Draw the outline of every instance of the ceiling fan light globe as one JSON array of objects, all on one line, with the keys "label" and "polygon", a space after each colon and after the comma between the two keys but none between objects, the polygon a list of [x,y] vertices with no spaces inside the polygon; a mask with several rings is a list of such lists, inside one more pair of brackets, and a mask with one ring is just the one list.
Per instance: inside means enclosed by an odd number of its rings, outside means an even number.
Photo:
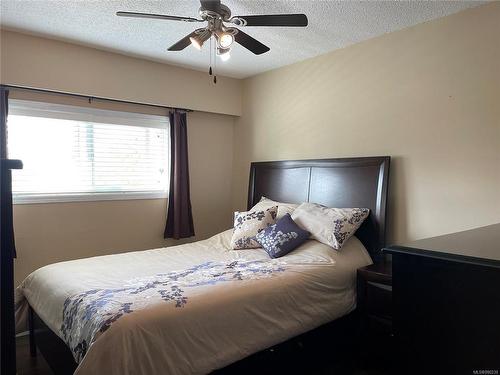
[{"label": "ceiling fan light globe", "polygon": [[219,35],[219,46],[224,49],[230,47],[231,45],[234,41],[234,37],[232,34],[228,33],[223,33]]},{"label": "ceiling fan light globe", "polygon": [[221,60],[222,61],[224,62],[229,60],[231,56],[229,52],[229,51],[223,54],[219,55]]},{"label": "ceiling fan light globe", "polygon": [[195,35],[193,35],[190,39],[192,46],[196,48],[197,50],[201,50],[204,43],[205,42],[210,38],[212,34],[209,30],[205,29],[199,29],[195,31]]},{"label": "ceiling fan light globe", "polygon": [[220,58],[222,61],[226,61],[230,59],[230,48],[224,48],[218,47],[217,50],[217,54]]}]

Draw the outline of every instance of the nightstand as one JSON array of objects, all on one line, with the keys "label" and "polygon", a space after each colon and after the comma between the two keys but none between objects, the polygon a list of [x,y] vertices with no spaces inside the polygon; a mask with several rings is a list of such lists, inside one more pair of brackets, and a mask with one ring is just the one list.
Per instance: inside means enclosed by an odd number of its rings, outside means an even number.
[{"label": "nightstand", "polygon": [[382,359],[393,341],[392,316],[392,262],[383,260],[357,270],[357,308],[359,316],[359,341],[360,352],[365,360]]}]

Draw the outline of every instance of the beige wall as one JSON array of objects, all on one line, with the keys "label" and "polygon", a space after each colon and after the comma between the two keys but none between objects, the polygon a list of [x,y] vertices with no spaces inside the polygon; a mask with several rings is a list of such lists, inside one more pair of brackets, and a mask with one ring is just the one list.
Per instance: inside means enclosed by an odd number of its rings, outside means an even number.
[{"label": "beige wall", "polygon": [[[136,200],[60,203],[32,204],[14,205],[14,219],[16,242],[18,254],[15,264],[15,277],[16,285],[28,274],[37,268],[54,262],[91,256],[136,250],[155,248],[182,243],[182,241],[163,240],[163,232],[165,224],[166,206],[166,199],[154,199],[150,200]],[[189,241],[206,238],[231,226],[231,186],[233,123],[233,118],[229,116],[195,112],[188,115],[189,158],[191,181],[191,195],[196,236]]]},{"label": "beige wall", "polygon": [[125,100],[150,103],[224,114],[237,115],[241,114],[241,80],[219,76],[215,86],[206,73],[149,61],[100,50],[5,30],[0,31],[0,71],[1,83],[27,86]]},{"label": "beige wall", "polygon": [[[389,237],[391,241],[402,241],[500,222],[500,3],[494,3],[364,42],[300,63],[272,71],[243,81],[225,79],[215,87],[200,73],[79,46],[3,31],[1,37],[1,82],[198,109],[206,112],[189,113],[189,140],[192,196],[197,238],[204,238],[230,226],[232,208],[245,208],[250,161],[376,155],[391,155],[393,159],[390,192]],[[148,200],[66,203],[15,206],[15,225],[19,256],[16,262],[16,283],[37,267],[60,260],[169,245],[162,239],[166,200]],[[242,114],[241,118],[213,113]]]},{"label": "beige wall", "polygon": [[[241,81],[222,76],[215,87],[208,76],[203,73],[57,41],[1,30],[0,58],[0,78],[2,84],[13,84],[128,100],[188,108],[199,110],[188,114],[188,131],[190,156],[191,191],[196,237],[189,240],[202,239],[228,228],[231,224],[231,178],[233,154],[233,136],[234,116],[241,112]],[[159,247],[179,243],[183,241],[164,241],[162,236],[165,223],[166,199],[136,200],[14,205],[15,230],[18,254],[15,265],[16,284],[38,267],[58,261],[111,253]],[[58,96],[42,96],[12,91],[12,97],[88,106],[87,101]],[[95,101],[90,106],[120,110],[143,111],[158,114],[165,110]]]},{"label": "beige wall", "polygon": [[337,51],[245,80],[243,88],[243,116],[235,121],[234,208],[245,208],[249,161],[379,155],[392,155],[390,188],[389,241],[405,241],[500,222],[500,3],[496,2],[404,30],[386,35]]}]

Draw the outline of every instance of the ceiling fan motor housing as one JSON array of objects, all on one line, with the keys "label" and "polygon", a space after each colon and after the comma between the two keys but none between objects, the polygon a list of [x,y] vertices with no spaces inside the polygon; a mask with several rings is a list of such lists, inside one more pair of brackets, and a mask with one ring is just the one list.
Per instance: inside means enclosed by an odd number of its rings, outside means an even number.
[{"label": "ceiling fan motor housing", "polygon": [[199,12],[200,17],[205,20],[215,19],[219,19],[219,20],[228,22],[231,16],[231,12],[229,8],[226,6],[222,4],[220,4],[220,5],[216,10],[212,9],[207,9],[203,7],[200,7]]}]

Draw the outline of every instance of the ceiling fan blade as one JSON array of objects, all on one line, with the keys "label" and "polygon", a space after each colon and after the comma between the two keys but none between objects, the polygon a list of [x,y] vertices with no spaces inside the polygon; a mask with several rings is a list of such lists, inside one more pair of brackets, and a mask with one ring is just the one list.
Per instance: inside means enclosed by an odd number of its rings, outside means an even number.
[{"label": "ceiling fan blade", "polygon": [[212,11],[216,12],[220,10],[221,5],[221,1],[219,0],[200,0],[201,5],[203,9]]},{"label": "ceiling fan blade", "polygon": [[189,17],[169,16],[171,15],[154,14],[144,13],[132,12],[120,11],[116,13],[117,16],[126,17],[140,18],[157,19],[169,20],[189,22],[204,22],[204,20]]},{"label": "ceiling fan blade", "polygon": [[271,26],[300,27],[304,27],[308,25],[308,20],[306,14],[278,14],[276,15],[260,15],[242,16],[238,16],[232,17],[229,21],[239,26]]},{"label": "ceiling fan blade", "polygon": [[191,44],[191,42],[190,38],[194,36],[196,34],[196,30],[186,36],[170,47],[169,46],[168,51],[180,51],[184,49]]},{"label": "ceiling fan blade", "polygon": [[234,37],[236,42],[238,43],[252,52],[257,55],[259,55],[269,51],[271,49],[252,37],[245,33],[240,30],[238,30],[238,31]]}]

